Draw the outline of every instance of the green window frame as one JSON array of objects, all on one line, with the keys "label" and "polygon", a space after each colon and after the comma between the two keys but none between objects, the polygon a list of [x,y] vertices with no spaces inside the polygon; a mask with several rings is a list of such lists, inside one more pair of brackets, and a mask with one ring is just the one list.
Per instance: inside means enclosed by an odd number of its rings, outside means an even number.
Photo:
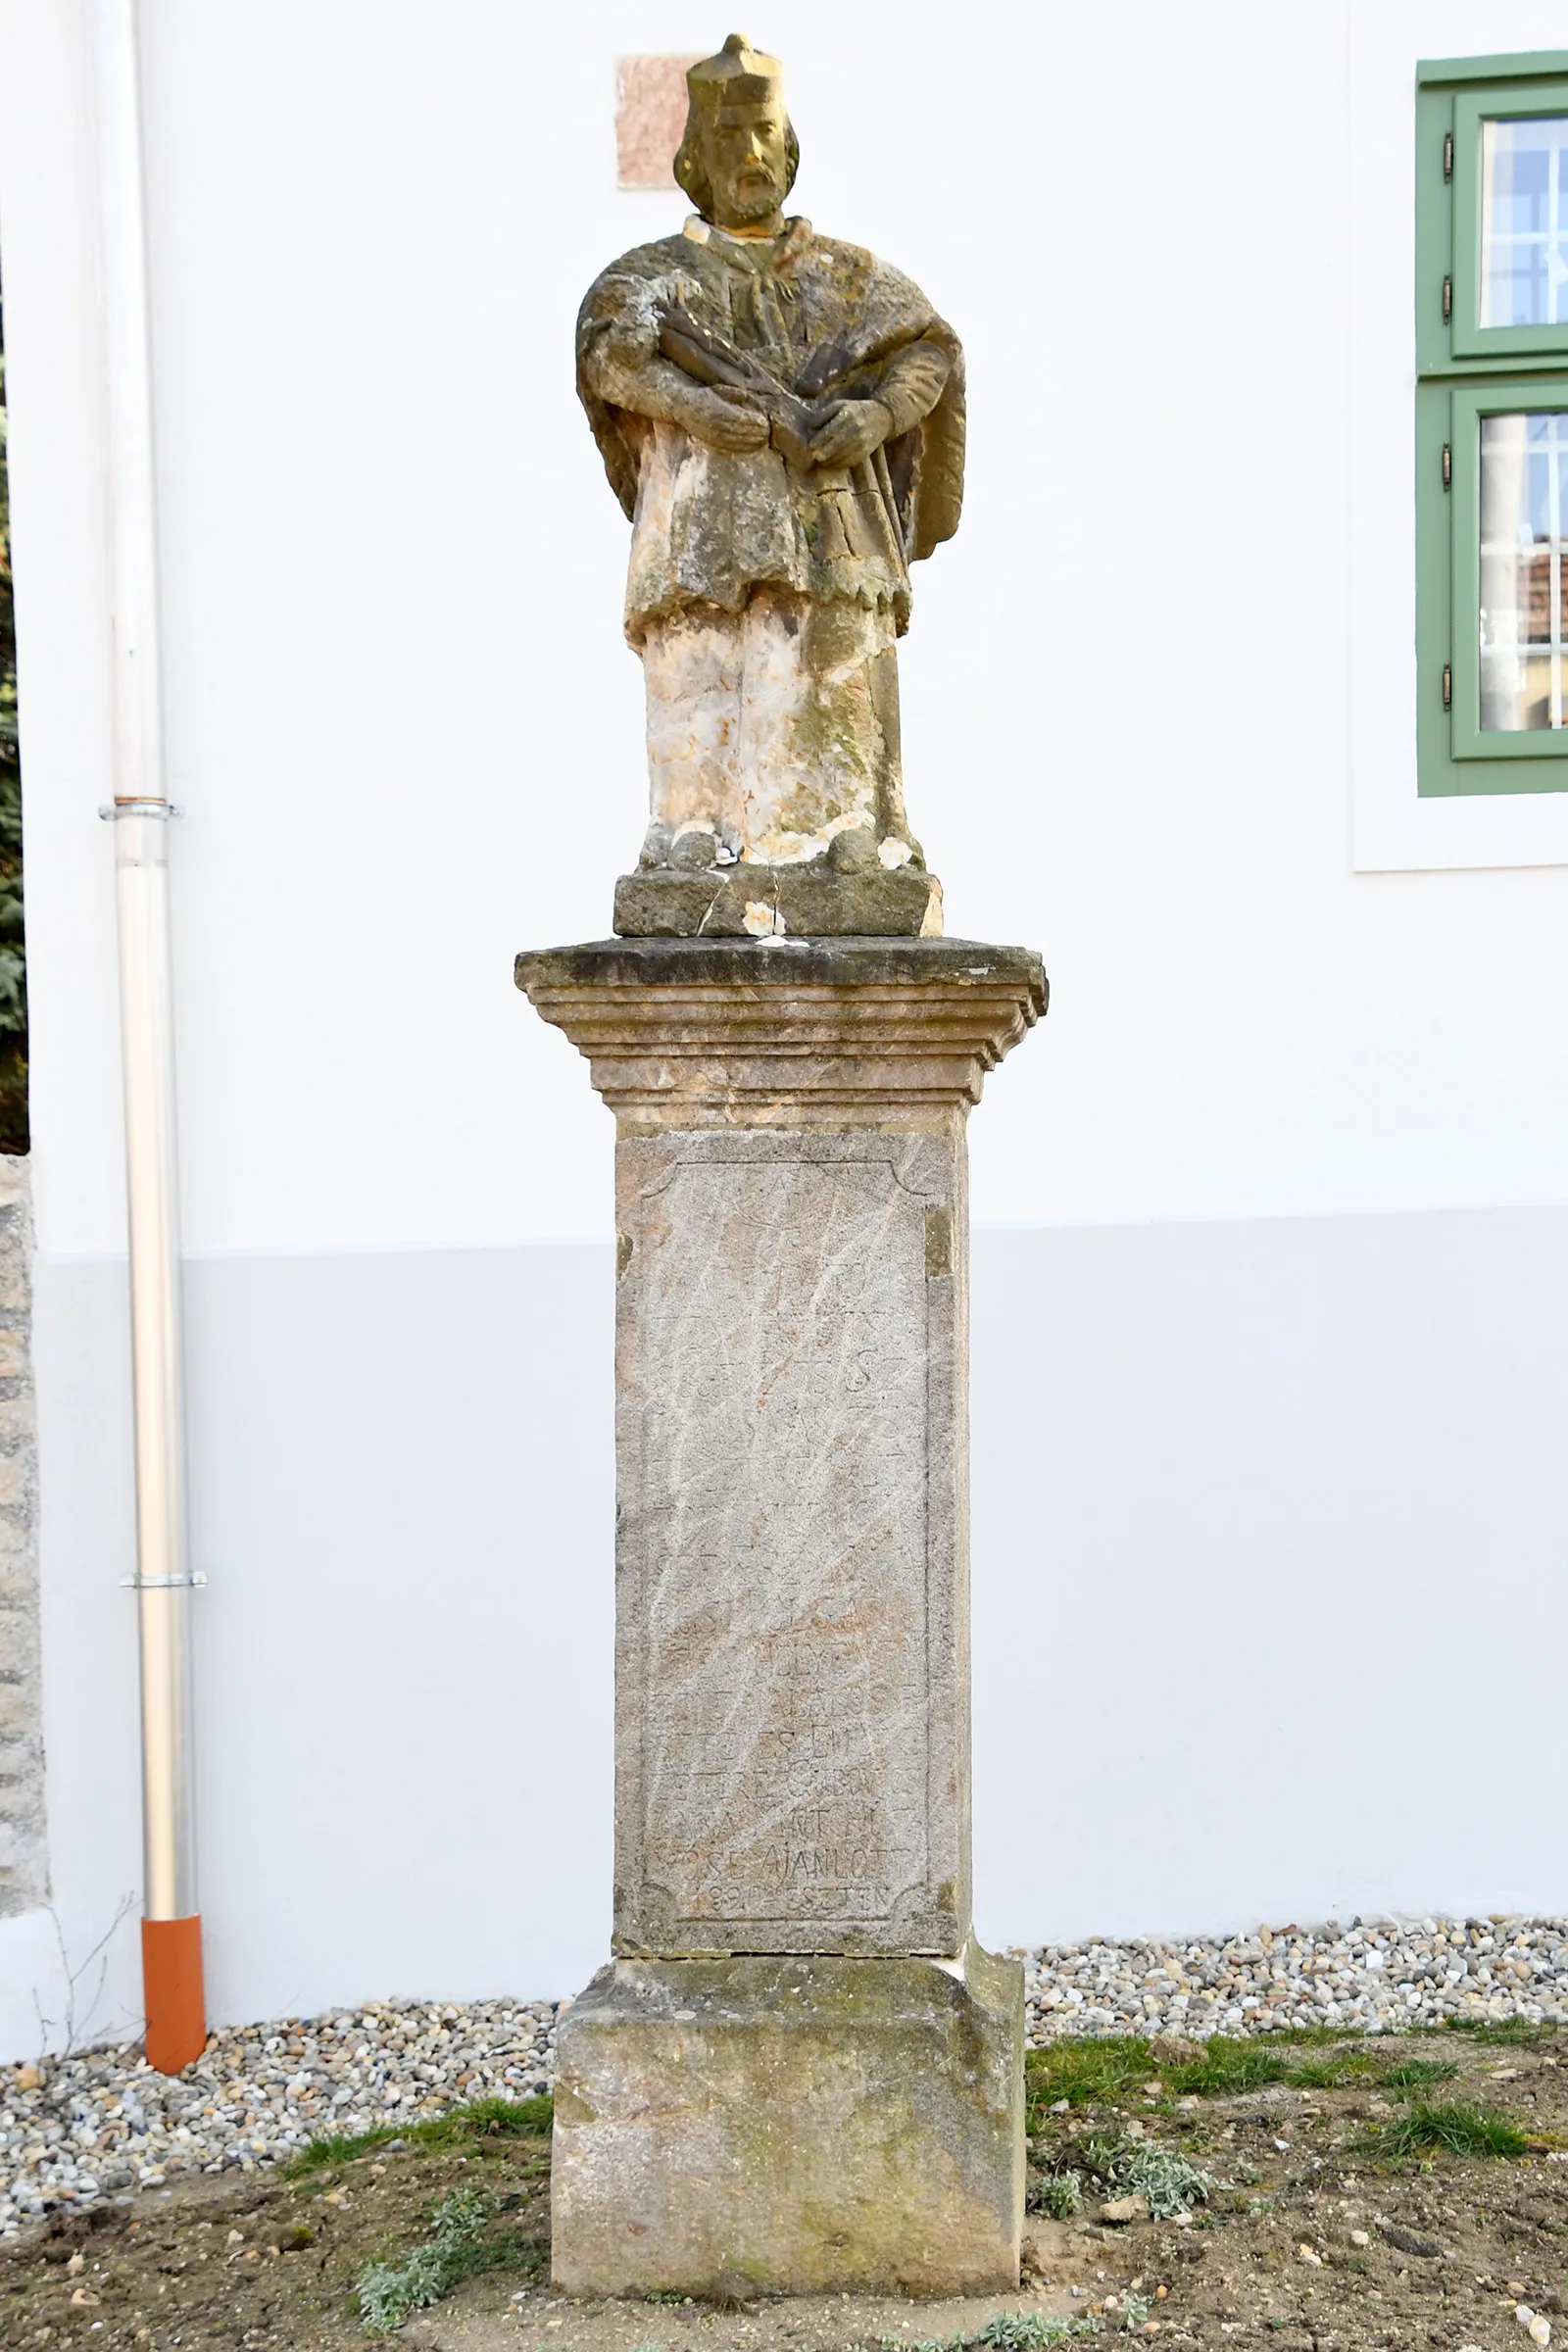
[{"label": "green window frame", "polygon": [[[1501,326],[1483,323],[1483,143],[1488,122],[1568,117],[1568,52],[1424,62],[1417,69],[1416,342],[1417,791],[1422,798],[1568,791],[1568,522],[1560,521],[1538,559],[1547,582],[1549,645],[1536,642],[1536,587],[1523,591],[1532,655],[1541,656],[1554,684],[1546,697],[1547,724],[1483,728],[1482,452],[1487,420],[1502,416],[1563,416],[1561,509],[1568,515],[1568,322]],[[1558,483],[1557,433],[1548,425],[1550,481]],[[1568,244],[1567,191],[1562,232]]]}]

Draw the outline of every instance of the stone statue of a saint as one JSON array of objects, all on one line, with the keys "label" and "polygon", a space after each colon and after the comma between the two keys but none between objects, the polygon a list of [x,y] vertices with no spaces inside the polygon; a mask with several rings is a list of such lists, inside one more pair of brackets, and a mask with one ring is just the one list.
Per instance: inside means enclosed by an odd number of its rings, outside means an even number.
[{"label": "stone statue of a saint", "polygon": [[827,239],[782,212],[800,160],[777,63],[732,33],[719,54],[690,69],[688,120],[674,171],[697,210],[681,233],[630,251],[599,275],[582,305],[577,331],[578,386],[613,488],[633,525],[624,625],[646,671],[651,819],[637,873],[618,887],[615,927],[622,933],[938,931],[941,895],[905,817],[900,755],[896,640],[908,623],[911,564],[956,531],[961,501],[964,426],[962,355],[956,338],[910,280],[860,248]]}]

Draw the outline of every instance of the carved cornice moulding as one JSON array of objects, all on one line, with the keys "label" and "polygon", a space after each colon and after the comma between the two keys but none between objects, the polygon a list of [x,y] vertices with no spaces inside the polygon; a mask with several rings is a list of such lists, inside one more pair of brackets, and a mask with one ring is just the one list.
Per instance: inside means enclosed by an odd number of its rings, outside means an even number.
[{"label": "carved cornice moulding", "polygon": [[518,955],[514,976],[542,1017],[562,1030],[590,1061],[592,1083],[624,1126],[793,1124],[839,1127],[946,1124],[978,1102],[984,1076],[1045,1012],[1049,990],[1040,957],[1033,951],[955,940],[790,939],[743,942],[693,940],[612,940]]}]

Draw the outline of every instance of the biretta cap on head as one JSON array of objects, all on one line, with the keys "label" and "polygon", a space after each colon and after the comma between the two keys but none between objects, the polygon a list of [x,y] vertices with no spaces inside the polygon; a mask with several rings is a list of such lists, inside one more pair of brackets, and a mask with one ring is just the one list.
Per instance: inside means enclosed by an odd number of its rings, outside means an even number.
[{"label": "biretta cap on head", "polygon": [[746,108],[779,102],[782,96],[783,71],[778,59],[755,51],[747,35],[736,32],[727,37],[720,52],[687,70],[688,92],[692,105],[711,117],[732,107]]}]

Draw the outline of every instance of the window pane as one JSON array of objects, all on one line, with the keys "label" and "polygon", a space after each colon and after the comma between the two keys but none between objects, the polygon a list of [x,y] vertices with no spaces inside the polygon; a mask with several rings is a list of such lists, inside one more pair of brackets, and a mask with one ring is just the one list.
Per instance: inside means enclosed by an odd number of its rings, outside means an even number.
[{"label": "window pane", "polygon": [[1568,116],[1526,120],[1497,120],[1483,122],[1481,323],[1482,328],[1568,323]]},{"label": "window pane", "polygon": [[1484,731],[1520,731],[1563,727],[1566,662],[1562,584],[1565,522],[1568,518],[1568,413],[1495,415],[1481,418],[1480,482],[1480,724]]}]

